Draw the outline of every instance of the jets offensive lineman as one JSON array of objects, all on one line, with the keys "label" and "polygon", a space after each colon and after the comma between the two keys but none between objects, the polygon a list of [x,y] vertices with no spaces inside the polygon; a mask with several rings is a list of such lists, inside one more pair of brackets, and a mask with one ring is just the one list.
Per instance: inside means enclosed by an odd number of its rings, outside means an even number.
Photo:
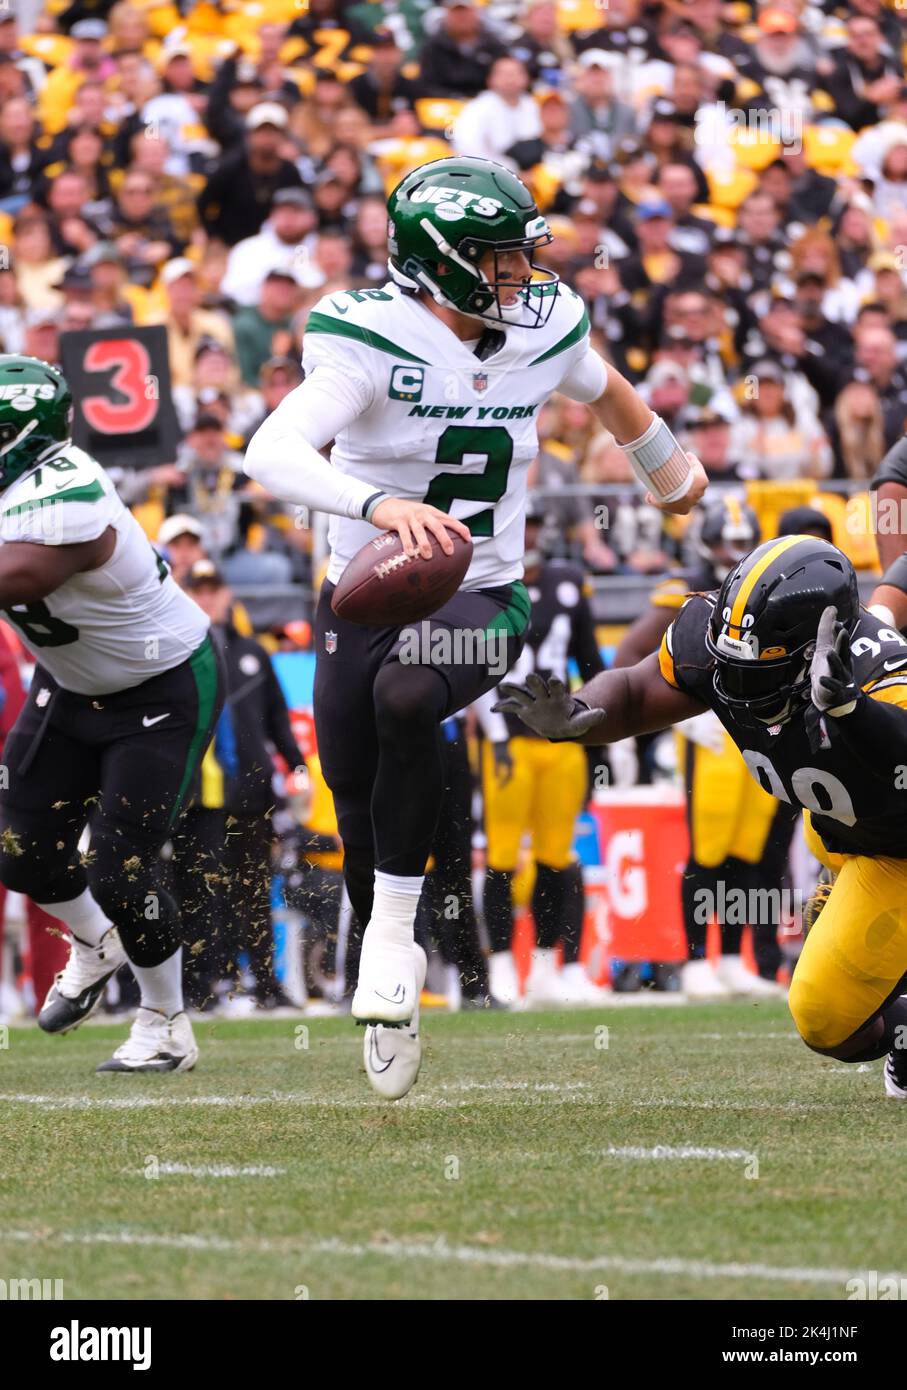
[{"label": "jets offensive lineman", "polygon": [[[31,357],[0,355],[0,607],[17,628],[37,663],[28,697],[3,750],[8,783],[0,794],[0,882],[29,896],[66,925],[72,936],[70,960],[51,988],[38,1017],[44,1031],[62,1033],[76,1027],[95,1010],[112,973],[128,958],[141,990],[141,1003],[128,1039],[98,1071],[188,1071],[199,1055],[182,1001],[179,922],[174,903],[164,886],[159,851],[176,821],[184,796],[213,732],[223,701],[222,677],[203,612],[178,588],[100,465],[71,442],[72,396],[58,369]],[[81,857],[77,845],[87,821],[91,832],[89,853]]]},{"label": "jets offensive lineman", "polygon": [[[452,158],[426,164],[407,175],[389,196],[389,281],[383,288],[332,293],[315,305],[306,325],[303,356],[306,378],[261,426],[247,452],[245,470],[275,496],[331,514],[331,558],[316,617],[315,721],[322,767],[335,801],[349,895],[365,930],[353,1016],[366,1024],[366,1067],[373,1087],[386,1096],[402,1096],[416,1078],[420,1054],[416,1015],[424,955],[413,943],[413,924],[443,789],[440,722],[494,686],[503,668],[495,662],[401,662],[401,629],[356,627],[330,612],[332,590],[352,555],[380,529],[396,531],[410,552],[430,557],[432,540],[451,552],[446,527],[474,541],[474,556],[459,593],[429,620],[432,653],[460,631],[500,634],[507,668],[516,660],[525,637],[530,605],[521,579],[527,469],[537,450],[537,418],[542,405],[555,390],[588,404],[626,449],[638,477],[665,509],[686,513],[705,490],[705,475],[626,381],[590,348],[588,317],[581,299],[532,261],[552,237],[526,186],[506,169],[484,159]],[[334,439],[330,464],[317,452]]]}]

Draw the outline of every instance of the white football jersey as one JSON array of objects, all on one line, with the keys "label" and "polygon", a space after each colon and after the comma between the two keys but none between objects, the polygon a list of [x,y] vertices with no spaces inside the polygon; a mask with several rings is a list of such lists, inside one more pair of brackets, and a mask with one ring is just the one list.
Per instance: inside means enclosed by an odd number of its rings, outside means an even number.
[{"label": "white football jersey", "polygon": [[[542,328],[503,324],[504,345],[484,362],[418,299],[390,283],[379,289],[334,292],[318,302],[307,320],[302,356],[306,374],[341,371],[362,397],[362,412],[335,440],[331,461],[336,468],[392,496],[431,503],[470,525],[475,551],[462,587],[474,590],[508,583],[521,578],[527,469],[538,452],[537,422],[540,409],[589,349],[589,321],[581,298],[561,285],[548,321]],[[373,526],[363,521],[333,515],[330,525],[331,560],[326,577],[335,583],[352,556],[376,534]],[[483,330],[477,321],[476,341]]]},{"label": "white football jersey", "polygon": [[67,447],[14,482],[0,497],[0,544],[19,541],[51,545],[72,544],[98,539],[110,526],[116,531],[116,544],[110,559],[98,569],[75,575],[43,600],[1,610],[17,629],[35,658],[62,688],[84,695],[109,694],[128,689],[187,660],[204,639],[210,623],[199,607],[177,586],[132,514],[125,508],[103,468],[79,448]]}]

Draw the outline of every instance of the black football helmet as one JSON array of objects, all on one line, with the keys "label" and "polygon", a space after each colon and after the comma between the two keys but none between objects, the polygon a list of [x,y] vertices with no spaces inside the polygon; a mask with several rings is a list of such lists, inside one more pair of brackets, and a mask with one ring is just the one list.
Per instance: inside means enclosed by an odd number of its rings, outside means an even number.
[{"label": "black football helmet", "polygon": [[731,492],[703,507],[695,542],[697,553],[709,563],[719,583],[723,582],[733,567],[761,542],[761,530],[757,515],[751,507]]},{"label": "black football helmet", "polygon": [[820,616],[825,608],[832,604],[851,636],[861,615],[856,575],[850,560],[832,544],[810,536],[792,536],[763,543],[734,568],[721,586],[707,634],[707,648],[715,660],[714,689],[719,699],[741,723],[784,723],[798,705],[809,698],[810,668]]}]

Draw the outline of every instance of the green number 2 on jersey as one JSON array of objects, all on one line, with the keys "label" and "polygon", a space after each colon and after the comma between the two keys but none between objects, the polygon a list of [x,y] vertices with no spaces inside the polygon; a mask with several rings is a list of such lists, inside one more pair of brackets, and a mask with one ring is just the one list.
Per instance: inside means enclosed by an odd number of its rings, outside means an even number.
[{"label": "green number 2 on jersey", "polygon": [[439,438],[435,459],[437,465],[462,465],[467,455],[484,455],[487,461],[482,474],[465,475],[453,473],[439,473],[432,481],[424,497],[424,502],[448,513],[455,499],[487,502],[493,505],[463,519],[473,536],[492,536],[494,532],[494,506],[506,492],[513,455],[513,441],[508,431],[501,426],[448,426]]}]

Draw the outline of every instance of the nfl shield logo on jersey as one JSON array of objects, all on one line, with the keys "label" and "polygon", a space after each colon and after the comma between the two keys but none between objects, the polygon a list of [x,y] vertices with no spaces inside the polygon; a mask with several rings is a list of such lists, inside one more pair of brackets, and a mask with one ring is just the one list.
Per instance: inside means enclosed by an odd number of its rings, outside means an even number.
[{"label": "nfl shield logo on jersey", "polygon": [[325,634],[325,649],[328,654],[332,654],[337,651],[338,641],[337,633],[333,631],[327,631]]},{"label": "nfl shield logo on jersey", "polygon": [[478,372],[473,374],[472,381],[472,387],[474,392],[481,395],[487,390],[489,381],[487,372]]}]

